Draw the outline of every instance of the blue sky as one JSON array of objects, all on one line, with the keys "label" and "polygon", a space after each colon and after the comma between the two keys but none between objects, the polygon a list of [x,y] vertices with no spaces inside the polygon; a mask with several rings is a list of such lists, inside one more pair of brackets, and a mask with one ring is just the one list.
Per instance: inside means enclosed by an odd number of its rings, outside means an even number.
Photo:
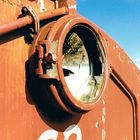
[{"label": "blue sky", "polygon": [[106,0],[102,1],[100,0],[77,0],[77,10],[80,14],[96,24],[100,27],[116,41],[124,50],[129,56],[139,67],[140,69],[140,0]]}]

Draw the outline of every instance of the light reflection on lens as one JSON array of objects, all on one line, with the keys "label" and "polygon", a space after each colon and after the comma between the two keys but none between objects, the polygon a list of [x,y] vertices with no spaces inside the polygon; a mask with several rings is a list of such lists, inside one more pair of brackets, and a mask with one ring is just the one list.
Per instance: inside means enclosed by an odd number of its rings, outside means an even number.
[{"label": "light reflection on lens", "polygon": [[82,102],[84,103],[88,103],[93,102],[93,101],[99,94],[99,89],[101,88],[101,84],[103,79],[102,73],[100,76],[96,76],[92,73],[91,72],[91,65],[89,61],[88,55],[84,45],[82,41],[76,33],[72,33],[68,39],[67,41],[66,39],[63,49],[63,58],[62,65],[66,83],[71,93],[77,100]]}]

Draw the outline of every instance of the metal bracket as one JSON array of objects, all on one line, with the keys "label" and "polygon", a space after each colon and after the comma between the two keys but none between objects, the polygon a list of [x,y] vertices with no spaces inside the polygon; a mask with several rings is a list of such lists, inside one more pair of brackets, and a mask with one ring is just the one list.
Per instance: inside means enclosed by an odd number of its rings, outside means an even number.
[{"label": "metal bracket", "polygon": [[39,31],[40,29],[40,24],[39,19],[36,13],[31,6],[26,6],[22,7],[22,11],[21,9],[22,13],[22,16],[30,15],[33,19],[34,23],[34,32],[36,35]]},{"label": "metal bracket", "polygon": [[56,62],[56,56],[55,58],[54,54],[48,52],[50,45],[49,47],[49,42],[46,40],[42,40],[44,41],[38,41],[37,48],[37,52],[38,56],[36,57],[38,57],[37,64],[37,68],[35,70],[36,75],[41,78],[45,78],[49,79],[47,78],[52,78],[51,74],[53,71],[54,66]]}]

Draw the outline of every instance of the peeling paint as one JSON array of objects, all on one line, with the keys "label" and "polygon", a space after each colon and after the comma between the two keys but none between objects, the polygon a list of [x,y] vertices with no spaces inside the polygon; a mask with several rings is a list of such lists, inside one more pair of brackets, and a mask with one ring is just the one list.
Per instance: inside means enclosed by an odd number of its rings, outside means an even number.
[{"label": "peeling paint", "polygon": [[117,44],[116,46],[117,50],[119,47]]},{"label": "peeling paint", "polygon": [[124,62],[124,59],[122,57],[120,52],[119,51],[118,57],[121,62]]},{"label": "peeling paint", "polygon": [[105,105],[105,100],[103,98],[102,101],[103,105]]},{"label": "peeling paint", "polygon": [[43,0],[39,0],[40,8],[40,12],[42,12],[46,11],[45,5],[45,1]]},{"label": "peeling paint", "polygon": [[99,122],[96,122],[95,125],[96,128],[99,128]]},{"label": "peeling paint", "polygon": [[106,140],[106,133],[105,129],[102,129],[102,140]]},{"label": "peeling paint", "polygon": [[137,76],[140,80],[140,75],[137,71]]},{"label": "peeling paint", "polygon": [[102,114],[105,115],[106,115],[106,108],[104,108],[106,107],[102,108]]},{"label": "peeling paint", "polygon": [[120,47],[117,45],[112,48],[117,49]]},{"label": "peeling paint", "polygon": [[76,5],[71,5],[67,7],[70,9],[76,9],[77,8]]},{"label": "peeling paint", "polygon": [[106,120],[104,115],[102,115],[102,121],[104,125]]},{"label": "peeling paint", "polygon": [[102,120],[103,124],[105,124],[106,118],[106,108],[104,106],[102,109]]},{"label": "peeling paint", "polygon": [[106,46],[108,48],[109,47],[108,40],[103,38],[104,41],[103,41],[105,45],[103,46]]}]

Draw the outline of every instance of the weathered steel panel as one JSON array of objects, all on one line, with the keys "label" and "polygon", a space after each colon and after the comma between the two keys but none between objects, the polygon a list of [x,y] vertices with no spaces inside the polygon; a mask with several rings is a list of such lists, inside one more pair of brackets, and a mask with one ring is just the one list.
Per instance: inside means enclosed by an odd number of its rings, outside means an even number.
[{"label": "weathered steel panel", "polygon": [[[49,139],[60,140],[67,140],[71,139],[84,140],[140,140],[140,113],[139,109],[140,93],[140,72],[130,59],[120,47],[96,25],[78,15],[75,10],[76,5],[74,0],[63,1],[65,0],[56,1],[48,0],[44,1],[38,0],[0,0],[0,31],[2,26],[17,20],[23,6],[29,5],[33,8],[35,12],[39,13],[66,6],[58,12],[68,14],[67,16],[59,17],[43,22],[42,26],[47,26],[41,28],[41,32],[37,36],[29,32],[29,28],[23,27],[0,36],[0,140],[45,140]],[[46,48],[57,54],[56,63],[58,70],[59,79],[62,83],[62,86],[65,91],[67,90],[63,76],[64,75],[60,67],[61,61],[61,53],[63,44],[67,34],[72,30],[76,23],[79,30],[75,29],[76,33],[79,33],[81,29],[86,31],[80,33],[90,33],[86,36],[91,38],[90,31],[95,33],[96,37],[99,38],[102,48],[105,54],[104,59],[106,59],[105,79],[103,82],[104,88],[100,91],[102,91],[96,101],[90,104],[84,104],[75,100],[74,98],[68,95],[65,97],[64,95],[70,92],[64,92],[61,96],[60,88],[54,88],[54,83],[50,86],[46,75],[39,78],[31,78],[30,69],[32,66],[29,60],[32,59],[37,50],[37,40],[41,41],[47,39],[50,48]],[[41,34],[40,39],[38,36]],[[92,37],[89,41],[93,39]]]}]

